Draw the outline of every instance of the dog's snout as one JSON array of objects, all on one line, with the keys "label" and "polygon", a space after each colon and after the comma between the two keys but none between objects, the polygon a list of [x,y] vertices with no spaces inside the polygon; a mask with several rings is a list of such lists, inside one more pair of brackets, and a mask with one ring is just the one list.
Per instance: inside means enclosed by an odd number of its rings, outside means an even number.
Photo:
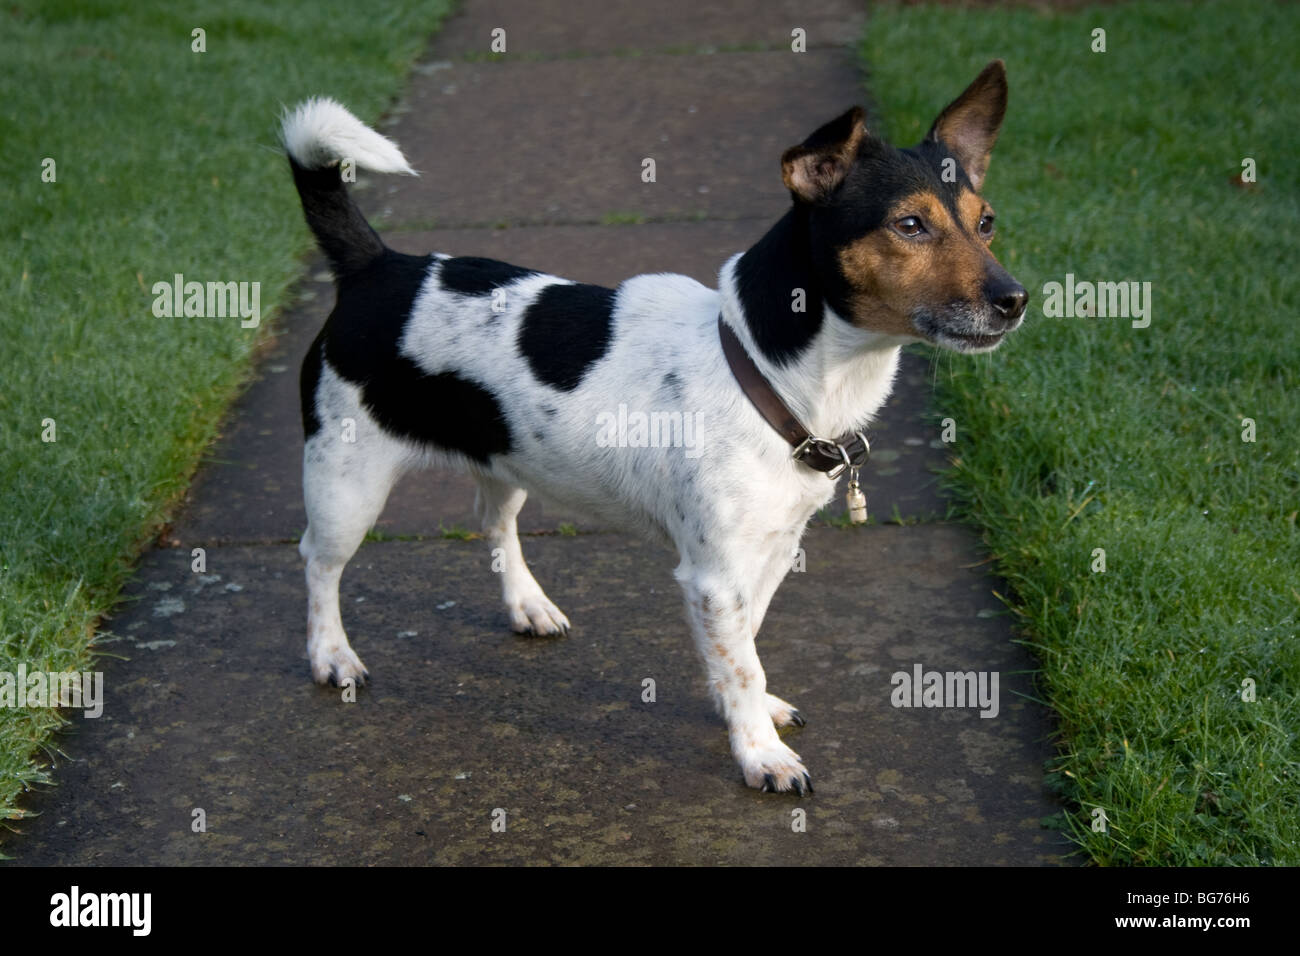
[{"label": "dog's snout", "polygon": [[1018,320],[1024,313],[1027,305],[1028,295],[1024,287],[1009,276],[1004,276],[992,280],[985,285],[985,295],[1001,317],[1008,321]]}]

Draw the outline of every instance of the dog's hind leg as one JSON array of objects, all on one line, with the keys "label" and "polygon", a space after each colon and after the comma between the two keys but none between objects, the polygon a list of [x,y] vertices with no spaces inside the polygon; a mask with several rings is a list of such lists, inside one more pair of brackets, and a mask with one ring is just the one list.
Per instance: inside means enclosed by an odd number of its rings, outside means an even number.
[{"label": "dog's hind leg", "polygon": [[476,510],[482,519],[482,530],[492,550],[492,569],[502,575],[502,593],[513,631],[545,636],[567,632],[570,626],[568,619],[546,595],[526,565],[517,533],[517,516],[524,504],[527,494],[525,490],[486,476],[479,476]]},{"label": "dog's hind leg", "polygon": [[392,486],[402,472],[400,448],[375,432],[364,441],[344,442],[327,427],[308,440],[304,455],[304,499],[309,523],[298,548],[305,561],[308,590],[308,651],[313,677],[319,683],[333,682],[340,685],[349,677],[363,684],[369,673],[350,645],[342,624],[339,606],[339,583],[343,570],[382,511]]}]

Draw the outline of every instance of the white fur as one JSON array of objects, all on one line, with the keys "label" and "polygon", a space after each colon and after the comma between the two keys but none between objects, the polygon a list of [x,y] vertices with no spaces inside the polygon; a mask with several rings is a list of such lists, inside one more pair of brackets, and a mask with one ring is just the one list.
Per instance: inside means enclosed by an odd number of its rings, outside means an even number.
[{"label": "white fur", "polygon": [[[517,345],[522,316],[544,287],[569,281],[551,276],[529,276],[504,286],[504,312],[492,313],[487,300],[445,290],[437,276],[445,257],[435,257],[406,327],[400,350],[429,374],[451,371],[493,393],[509,424],[514,448],[483,466],[455,452],[435,452],[383,432],[361,403],[359,390],[325,364],[316,394],[316,412],[323,426],[305,445],[304,484],[309,527],[301,542],[309,588],[308,650],[316,680],[364,679],[367,673],[346,639],[338,609],[338,577],[381,510],[391,485],[406,471],[435,465],[468,472],[480,483],[479,506],[488,543],[503,562],[502,594],[514,629],[546,634],[567,630],[569,622],[543,592],[524,563],[514,520],[528,493],[535,493],[605,525],[617,524],[673,545],[680,558],[675,575],[684,591],[693,639],[706,667],[710,693],[727,722],[733,753],[749,786],[803,791],[808,776],[797,754],[778,738],[776,727],[798,720],[793,706],[770,693],[753,643],[773,594],[789,569],[808,518],[832,497],[835,485],[826,476],[792,460],[790,447],[762,418],[739,388],[723,356],[716,325],[720,311],[792,410],[818,435],[830,438],[867,425],[889,395],[902,341],[857,330],[828,310],[819,335],[801,357],[782,370],[765,361],[750,339],[733,282],[734,258],[721,268],[719,292],[680,275],[638,275],[618,286],[610,347],[570,392],[539,383]],[[699,416],[698,448],[601,447],[597,422],[602,413],[617,414],[620,403],[632,411],[678,411]],[[291,130],[311,144],[306,155],[338,156],[351,149],[325,137],[334,123],[351,145],[370,141],[328,109],[329,123],[312,114]],[[356,442],[340,441],[342,422],[356,421]],[[429,409],[429,415],[456,414],[454,409]]]},{"label": "white fur", "polygon": [[285,149],[305,169],[319,169],[344,159],[350,159],[362,168],[378,172],[418,175],[409,165],[397,144],[368,127],[338,102],[326,97],[316,97],[303,102],[291,111],[286,110],[282,120],[282,136]]}]

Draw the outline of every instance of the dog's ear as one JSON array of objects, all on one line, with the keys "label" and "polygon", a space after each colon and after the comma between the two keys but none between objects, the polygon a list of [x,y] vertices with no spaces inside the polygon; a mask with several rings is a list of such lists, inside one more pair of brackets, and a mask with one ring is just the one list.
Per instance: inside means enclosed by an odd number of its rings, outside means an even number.
[{"label": "dog's ear", "polygon": [[857,154],[859,145],[868,135],[863,121],[863,110],[856,106],[817,130],[801,144],[787,149],[782,157],[783,182],[796,198],[811,203],[824,202],[844,180]]},{"label": "dog's ear", "polygon": [[1004,118],[1007,101],[1007,88],[1005,64],[1001,59],[990,62],[968,88],[938,116],[926,137],[928,141],[941,142],[955,157],[977,191],[981,189],[994,145]]}]

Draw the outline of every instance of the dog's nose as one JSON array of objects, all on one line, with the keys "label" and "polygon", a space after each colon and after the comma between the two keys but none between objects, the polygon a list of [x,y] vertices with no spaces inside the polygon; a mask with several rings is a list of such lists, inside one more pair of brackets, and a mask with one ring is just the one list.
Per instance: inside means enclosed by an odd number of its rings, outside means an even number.
[{"label": "dog's nose", "polygon": [[1024,287],[1008,276],[1003,280],[990,283],[985,290],[988,300],[1006,321],[1015,321],[1022,316],[1026,308],[1028,296]]}]

